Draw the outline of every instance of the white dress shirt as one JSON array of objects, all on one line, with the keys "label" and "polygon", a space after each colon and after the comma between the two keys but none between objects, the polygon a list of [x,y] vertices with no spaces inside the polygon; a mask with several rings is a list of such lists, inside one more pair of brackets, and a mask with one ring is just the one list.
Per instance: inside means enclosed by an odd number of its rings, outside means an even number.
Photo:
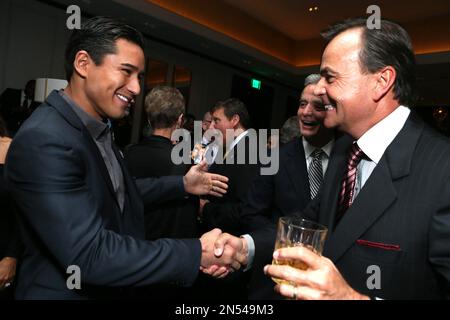
[{"label": "white dress shirt", "polygon": [[[324,175],[328,167],[328,164],[332,149],[334,145],[335,140],[333,137],[333,139],[329,141],[326,145],[320,148],[321,149],[323,150],[326,155],[326,157],[322,157],[321,162],[322,160],[322,171]],[[302,141],[304,149],[306,162],[307,166],[307,171],[309,171],[310,164],[312,163],[313,157],[311,156],[314,151],[319,148],[313,146],[303,137],[302,136]]]},{"label": "white dress shirt", "polygon": [[357,144],[369,159],[363,158],[357,167],[357,173],[354,192],[352,201],[354,200],[364,185],[379,162],[388,147],[398,134],[403,127],[410,113],[410,109],[404,106],[399,106],[390,114],[367,131],[357,140]]}]

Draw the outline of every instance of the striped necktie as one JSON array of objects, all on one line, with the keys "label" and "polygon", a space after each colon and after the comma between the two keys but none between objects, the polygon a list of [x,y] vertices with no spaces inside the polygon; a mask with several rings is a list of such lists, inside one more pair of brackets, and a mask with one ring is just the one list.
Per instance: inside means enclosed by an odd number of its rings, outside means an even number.
[{"label": "striped necktie", "polygon": [[311,153],[312,160],[309,167],[308,173],[310,188],[311,199],[315,198],[321,186],[323,179],[323,174],[322,159],[325,154],[322,149],[316,149]]},{"label": "striped necktie", "polygon": [[352,146],[347,161],[347,165],[345,173],[341,185],[341,189],[339,195],[338,207],[336,220],[336,224],[338,223],[344,214],[351,205],[353,201],[354,188],[355,188],[357,172],[357,167],[359,163],[365,156],[364,152],[360,149],[356,142]]}]

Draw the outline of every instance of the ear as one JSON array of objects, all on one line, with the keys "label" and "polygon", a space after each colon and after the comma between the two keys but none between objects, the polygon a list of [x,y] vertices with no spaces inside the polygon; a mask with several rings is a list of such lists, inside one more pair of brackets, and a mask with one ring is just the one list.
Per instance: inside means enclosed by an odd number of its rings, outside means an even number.
[{"label": "ear", "polygon": [[183,123],[183,118],[184,114],[182,113],[179,117],[176,124],[177,128],[181,128]]},{"label": "ear", "polygon": [[394,83],[396,79],[396,73],[395,69],[391,66],[387,66],[382,69],[374,74],[375,78],[375,86],[372,95],[373,100],[377,102],[380,100],[388,93],[393,89]]},{"label": "ear", "polygon": [[86,78],[89,65],[93,62],[90,57],[87,51],[83,50],[79,50],[81,51],[78,51],[73,62],[74,70],[81,78]]},{"label": "ear", "polygon": [[238,125],[240,121],[240,116],[238,114],[234,114],[231,119],[231,122],[233,126],[233,128],[236,128],[237,124]]}]

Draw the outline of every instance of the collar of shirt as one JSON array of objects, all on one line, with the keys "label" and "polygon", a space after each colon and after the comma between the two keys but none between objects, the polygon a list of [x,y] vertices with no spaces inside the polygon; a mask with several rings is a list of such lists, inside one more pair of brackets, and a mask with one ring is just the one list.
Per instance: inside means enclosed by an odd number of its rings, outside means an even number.
[{"label": "collar of shirt", "polygon": [[404,106],[399,106],[390,114],[371,128],[361,136],[357,142],[362,151],[366,154],[369,159],[377,165],[387,148],[403,127],[410,113],[410,109]]},{"label": "collar of shirt", "polygon": [[[302,141],[305,153],[305,154],[306,159],[308,159],[311,155],[317,148],[309,143],[304,137],[302,137]],[[320,148],[324,151],[328,158],[330,157],[332,149],[334,145],[335,141],[334,137],[333,139],[332,139],[324,146]]]},{"label": "collar of shirt", "polygon": [[87,129],[90,134],[95,140],[99,140],[107,131],[109,127],[108,123],[109,122],[105,123],[96,119],[87,113],[79,106],[62,90],[60,90],[59,93],[66,102],[70,105],[81,121]]}]

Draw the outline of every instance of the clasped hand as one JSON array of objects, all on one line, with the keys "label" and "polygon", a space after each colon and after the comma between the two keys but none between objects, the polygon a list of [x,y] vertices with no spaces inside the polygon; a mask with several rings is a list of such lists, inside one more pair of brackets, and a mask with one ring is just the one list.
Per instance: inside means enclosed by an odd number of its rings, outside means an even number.
[{"label": "clasped hand", "polygon": [[246,265],[248,252],[246,241],[241,238],[233,236],[227,233],[222,233],[222,230],[216,228],[202,235],[200,239],[202,246],[202,256],[200,269],[206,274],[208,274],[216,278],[222,278],[226,276],[230,273],[240,269],[242,265]]}]

